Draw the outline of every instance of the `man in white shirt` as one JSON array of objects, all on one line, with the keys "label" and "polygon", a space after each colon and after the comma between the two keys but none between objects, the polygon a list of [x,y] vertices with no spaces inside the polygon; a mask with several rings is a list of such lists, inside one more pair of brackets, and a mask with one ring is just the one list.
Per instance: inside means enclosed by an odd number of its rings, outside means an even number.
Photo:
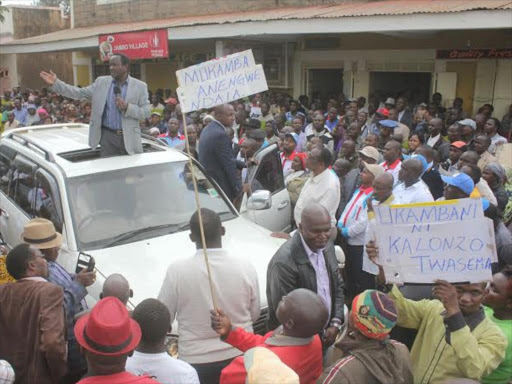
[{"label": "man in white shirt", "polygon": [[365,242],[365,233],[368,221],[367,214],[367,200],[371,198],[373,191],[372,185],[376,176],[384,173],[383,168],[376,164],[370,164],[363,162],[364,167],[361,173],[361,187],[357,189],[343,211],[337,224],[338,231],[345,241],[344,249],[346,256],[345,268],[346,280],[347,302],[350,303],[353,298],[365,290],[374,288],[374,276],[363,272],[362,267],[364,246]]},{"label": "man in white shirt", "polygon": [[385,161],[380,164],[384,169],[384,172],[391,173],[394,179],[394,185],[396,186],[398,183],[398,174],[400,170],[402,163],[400,159],[401,153],[401,143],[394,140],[390,140],[385,144],[383,152],[383,157]]},{"label": "man in white shirt", "polygon": [[[240,355],[241,351],[221,341],[209,325],[210,312],[213,308],[207,270],[203,253],[197,211],[190,220],[190,239],[196,244],[197,252],[193,257],[178,260],[169,266],[158,297],[169,309],[172,321],[176,318],[179,324],[178,332],[180,343],[180,359],[190,364],[195,368],[202,383],[218,383],[221,371],[235,358]],[[222,236],[226,233],[218,214],[208,209],[202,208],[201,213],[212,282],[218,306],[228,314],[236,326],[252,332],[252,323],[257,320],[260,314],[260,301],[257,274],[252,264],[238,257],[231,256],[228,251],[222,249]]]},{"label": "man in white shirt", "polygon": [[148,375],[162,384],[199,384],[199,379],[196,371],[187,363],[172,357],[167,353],[165,344],[167,331],[170,331],[170,313],[166,306],[161,302],[152,298],[148,298],[137,305],[133,312],[132,317],[140,326],[142,335],[140,343],[132,356],[127,359],[125,370],[137,376]]},{"label": "man in white shirt", "polygon": [[403,162],[398,176],[400,183],[393,190],[393,194],[395,197],[395,204],[405,204],[425,202],[433,202],[434,199],[428,187],[421,178],[423,171],[423,165],[419,159],[415,158],[410,158]]},{"label": "man in white shirt", "polygon": [[335,215],[339,204],[340,196],[340,189],[339,180],[335,173],[328,168],[332,162],[332,156],[330,151],[325,148],[314,148],[310,153],[306,161],[306,166],[311,172],[311,176],[302,189],[296,204],[294,212],[294,217],[297,228],[300,223],[303,209],[312,203],[317,203],[325,207],[330,214],[332,226],[336,223]]}]

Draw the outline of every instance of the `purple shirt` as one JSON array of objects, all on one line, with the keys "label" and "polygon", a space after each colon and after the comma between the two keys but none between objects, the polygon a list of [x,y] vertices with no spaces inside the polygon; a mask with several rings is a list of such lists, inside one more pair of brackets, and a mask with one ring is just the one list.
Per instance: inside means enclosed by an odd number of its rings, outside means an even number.
[{"label": "purple shirt", "polygon": [[332,306],[329,277],[323,252],[323,249],[313,252],[308,246],[301,235],[300,235],[302,243],[310,261],[314,268],[316,276],[317,288],[317,293],[322,299],[325,303],[327,307],[329,314],[328,318],[330,319]]}]

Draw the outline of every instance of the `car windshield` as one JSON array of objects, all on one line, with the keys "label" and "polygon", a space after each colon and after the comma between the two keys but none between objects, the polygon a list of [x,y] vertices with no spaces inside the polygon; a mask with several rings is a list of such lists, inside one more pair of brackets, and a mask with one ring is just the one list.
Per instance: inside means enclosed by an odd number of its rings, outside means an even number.
[{"label": "car windshield", "polygon": [[[155,237],[186,230],[191,216],[197,209],[188,161],[183,161],[116,170],[112,172],[96,173],[68,179],[68,194],[78,249],[82,251],[99,249]],[[224,222],[237,216],[211,183],[195,165],[201,207],[210,209],[220,214]]]}]

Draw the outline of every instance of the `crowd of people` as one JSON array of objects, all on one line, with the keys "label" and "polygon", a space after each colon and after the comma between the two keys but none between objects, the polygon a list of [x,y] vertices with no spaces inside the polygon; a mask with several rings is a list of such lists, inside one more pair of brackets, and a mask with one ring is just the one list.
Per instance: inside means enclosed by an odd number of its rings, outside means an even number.
[{"label": "crowd of people", "polygon": [[[512,109],[500,120],[494,117],[492,104],[483,105],[472,119],[467,114],[459,97],[446,109],[439,94],[433,94],[432,101],[409,106],[405,96],[349,100],[339,97],[324,101],[301,96],[298,101],[280,92],[260,94],[209,110],[183,114],[177,96],[170,90],[158,90],[150,95],[151,119],[140,121],[141,130],[167,146],[185,149],[185,128],[192,153],[236,206],[242,194],[261,189],[248,175],[259,149],[277,144],[285,183],[292,202],[295,232],[271,234],[287,240],[269,262],[267,273],[267,335],[253,334],[253,325],[260,315],[259,281],[253,266],[230,254],[221,241],[226,232],[217,213],[203,208],[190,218],[190,240],[196,244],[197,253],[170,265],[157,298],[146,298],[130,312],[125,308],[130,296],[129,282],[118,274],[106,278],[100,301],[91,309],[82,301],[96,278],[94,270],[70,274],[57,262],[61,237],[48,220],[32,219],[21,234],[23,243],[7,253],[7,270],[17,282],[0,286],[0,358],[8,362],[0,366],[0,378],[12,365],[18,383],[51,383],[58,382],[77,383],[300,383],[508,383],[512,378],[512,172],[501,153],[512,136]],[[387,286],[375,243],[375,206],[468,198],[481,198],[485,216],[493,222],[498,260],[493,266],[493,281],[474,284],[453,284],[440,280],[429,286]],[[87,122],[91,114],[88,102],[66,99],[47,90],[21,92],[17,88],[3,97],[3,130],[36,124]],[[179,322],[179,361],[169,356],[167,337],[174,319]],[[215,296],[212,302],[199,227],[201,215]],[[335,245],[342,246],[346,262],[342,270],[335,255]]]}]

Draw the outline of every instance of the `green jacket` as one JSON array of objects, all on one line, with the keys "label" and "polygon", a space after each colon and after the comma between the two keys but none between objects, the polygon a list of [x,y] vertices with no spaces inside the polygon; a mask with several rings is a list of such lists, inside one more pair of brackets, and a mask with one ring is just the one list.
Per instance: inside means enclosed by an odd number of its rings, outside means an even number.
[{"label": "green jacket", "polygon": [[411,352],[415,384],[441,383],[450,378],[466,378],[478,380],[492,372],[504,359],[507,342],[499,328],[485,316],[483,309],[475,314],[464,317],[460,314],[453,316],[447,322],[442,314],[445,310],[443,304],[438,300],[428,300],[414,301],[404,298],[397,287],[393,286],[390,296],[394,301],[398,312],[397,325],[418,330]]}]

